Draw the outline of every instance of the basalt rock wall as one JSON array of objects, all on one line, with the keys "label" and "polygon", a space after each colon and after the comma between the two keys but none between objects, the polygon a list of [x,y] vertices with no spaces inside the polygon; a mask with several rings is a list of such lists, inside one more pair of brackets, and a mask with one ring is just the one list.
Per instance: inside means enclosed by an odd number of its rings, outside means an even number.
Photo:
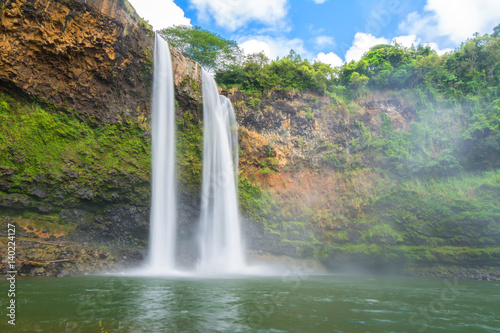
[{"label": "basalt rock wall", "polygon": [[[111,123],[126,117],[135,117],[148,114],[150,105],[153,61],[153,32],[147,22],[141,19],[126,0],[9,0],[0,2],[0,80],[14,86],[21,91],[44,102],[53,104],[62,109],[73,109],[81,115],[93,117]],[[186,82],[187,77],[199,81],[199,65],[183,57],[180,53],[174,50],[173,59],[176,72],[176,83]],[[182,96],[181,100],[186,101],[188,97]],[[184,94],[192,92],[181,89]]]}]

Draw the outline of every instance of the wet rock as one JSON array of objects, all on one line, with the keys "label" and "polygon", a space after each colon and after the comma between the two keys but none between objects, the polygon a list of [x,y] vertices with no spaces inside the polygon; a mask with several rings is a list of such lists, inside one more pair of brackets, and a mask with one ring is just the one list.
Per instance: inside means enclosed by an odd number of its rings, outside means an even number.
[{"label": "wet rock", "polygon": [[[0,80],[8,81],[29,95],[42,96],[50,103],[65,109],[73,108],[83,115],[92,116],[107,122],[115,122],[123,116],[135,117],[149,113],[152,73],[153,31],[136,13],[128,3],[114,0],[98,0],[56,1],[44,0],[27,2],[23,0],[14,0],[5,4],[4,13],[0,27],[0,32],[5,37],[0,43]],[[175,74],[174,81],[178,87],[187,76],[200,82],[201,66],[183,56],[179,51],[172,49],[172,57]],[[190,91],[179,90],[184,98],[197,99],[197,95],[190,96]],[[22,155],[15,153],[16,162],[24,162]]]},{"label": "wet rock", "polygon": [[47,191],[44,190],[40,188],[36,187],[37,188],[33,188],[30,192],[30,194],[35,196],[41,199],[43,199],[47,197],[48,196]]},{"label": "wet rock", "polygon": [[21,209],[30,207],[31,203],[31,201],[27,195],[21,194],[12,194],[6,195],[0,194],[0,206],[4,207],[13,208],[21,208]]},{"label": "wet rock", "polygon": [[76,192],[76,196],[81,199],[90,200],[92,200],[93,199],[95,195],[93,190],[85,187]]},{"label": "wet rock", "polygon": [[38,207],[38,210],[43,213],[48,213],[53,211],[55,207],[50,204],[46,203],[40,203]]},{"label": "wet rock", "polygon": [[93,215],[83,210],[77,209],[69,209],[65,210],[62,210],[60,214],[59,215],[61,219],[65,221],[70,222],[77,224],[81,224],[90,223],[93,219]]},{"label": "wet rock", "polygon": [[0,180],[0,190],[5,191],[9,190],[11,187],[10,183],[5,180],[1,179],[3,180]]},{"label": "wet rock", "polygon": [[7,177],[14,175],[17,169],[12,167],[0,167],[0,178]]},{"label": "wet rock", "polygon": [[61,271],[58,271],[56,276],[59,277],[64,277],[70,275],[68,271],[64,270],[59,270]]}]

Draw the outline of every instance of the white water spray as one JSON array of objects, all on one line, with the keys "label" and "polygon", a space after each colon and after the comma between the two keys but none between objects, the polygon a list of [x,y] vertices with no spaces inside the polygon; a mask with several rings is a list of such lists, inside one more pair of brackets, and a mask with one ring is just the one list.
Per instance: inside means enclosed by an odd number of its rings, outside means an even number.
[{"label": "white water spray", "polygon": [[229,100],[225,97],[219,95],[215,81],[209,74],[204,71],[202,72],[204,140],[201,211],[200,224],[200,262],[198,270],[205,273],[238,273],[245,265],[240,227],[237,193],[238,143],[237,138],[237,126],[233,108]]},{"label": "white water spray", "polygon": [[173,75],[171,57],[168,43],[156,33],[155,38],[154,61],[154,78],[152,98],[152,199],[150,221],[149,269],[150,274],[169,274],[175,269],[176,213],[175,145],[175,108]]}]

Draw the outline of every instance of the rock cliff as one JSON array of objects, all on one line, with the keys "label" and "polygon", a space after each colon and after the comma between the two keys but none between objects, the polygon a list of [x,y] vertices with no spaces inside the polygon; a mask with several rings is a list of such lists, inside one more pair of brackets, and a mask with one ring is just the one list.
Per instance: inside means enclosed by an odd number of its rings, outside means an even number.
[{"label": "rock cliff", "polygon": [[[149,110],[152,76],[153,32],[148,24],[138,16],[126,0],[62,0],[58,1],[44,0],[14,0],[2,2],[0,28],[0,80],[10,84],[27,94],[65,110],[74,109],[81,115],[89,116],[108,122],[114,122],[124,117],[136,117],[148,114]],[[199,65],[185,59],[179,52],[173,51],[176,77],[176,83],[180,83],[187,77],[198,79],[199,73]]]},{"label": "rock cliff", "polygon": [[[24,274],[61,274],[109,269],[141,258],[147,243],[150,197],[150,105],[152,78],[154,32],[147,23],[138,16],[128,2],[122,0],[80,1],[19,0],[1,2],[0,23],[0,92],[2,99],[0,182],[0,224],[15,223],[18,227],[18,257],[19,271]],[[201,138],[201,67],[172,48],[172,55],[180,139],[179,162],[187,165],[192,150],[199,156],[198,142]],[[183,210],[179,213],[182,235],[192,234],[192,222],[197,220],[198,195],[196,188],[198,165],[183,169],[180,182]],[[191,129],[197,130],[197,136],[193,135]]]}]

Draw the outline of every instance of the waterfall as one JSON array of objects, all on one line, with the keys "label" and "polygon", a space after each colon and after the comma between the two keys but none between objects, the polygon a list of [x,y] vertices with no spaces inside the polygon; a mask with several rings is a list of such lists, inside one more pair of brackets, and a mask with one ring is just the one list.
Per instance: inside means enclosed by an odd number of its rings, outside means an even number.
[{"label": "waterfall", "polygon": [[[204,139],[203,165],[199,240],[200,258],[198,271],[204,273],[239,273],[245,264],[240,226],[237,194],[238,148],[237,125],[232,105],[228,98],[219,95],[215,80],[203,70],[202,74]],[[175,167],[175,109],[173,76],[170,52],[168,43],[156,33],[154,55],[154,78],[152,102],[152,197],[150,221],[150,241],[147,274],[164,275],[177,274],[175,261],[176,237],[176,190]]]},{"label": "waterfall", "polygon": [[154,65],[152,101],[152,197],[150,223],[149,270],[154,274],[170,273],[175,266],[176,214],[176,198],[175,159],[175,115],[174,86],[171,57],[168,43],[156,33],[154,51]]},{"label": "waterfall", "polygon": [[225,96],[219,96],[215,80],[203,70],[202,77],[204,140],[201,210],[200,223],[200,256],[199,271],[210,273],[238,272],[244,265],[244,259],[241,233],[240,228],[237,192],[238,146],[237,135],[237,126],[233,108],[229,100]]}]

